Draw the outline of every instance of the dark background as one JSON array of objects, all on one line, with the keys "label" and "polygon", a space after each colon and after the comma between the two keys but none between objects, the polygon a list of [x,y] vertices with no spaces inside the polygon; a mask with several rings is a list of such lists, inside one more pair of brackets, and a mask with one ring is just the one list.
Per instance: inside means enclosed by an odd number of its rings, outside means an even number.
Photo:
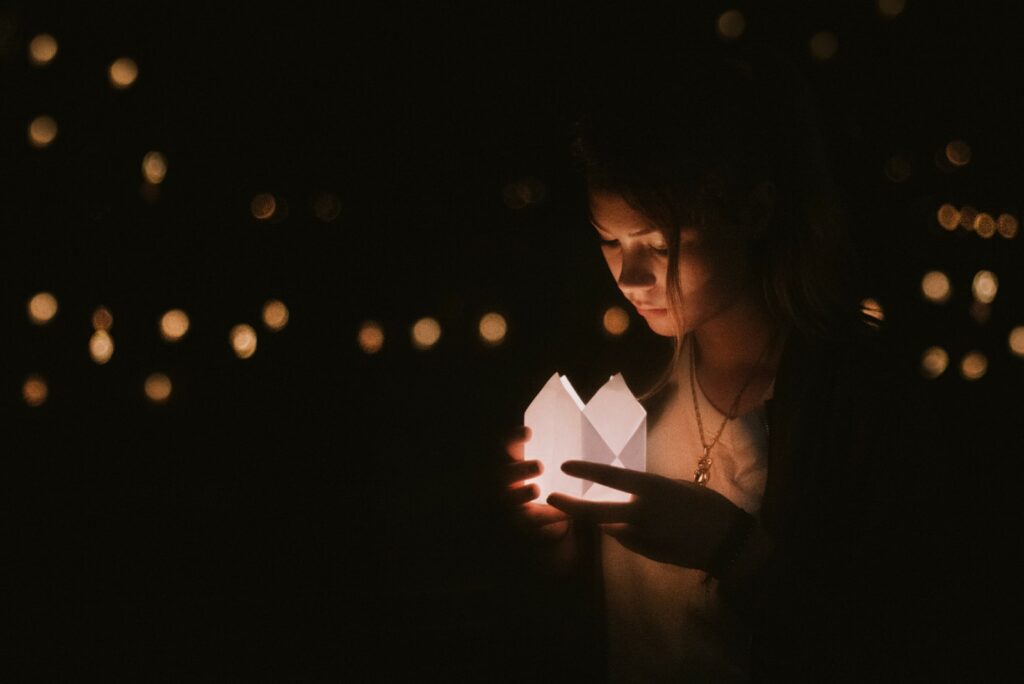
[{"label": "dark background", "polygon": [[[34,3],[0,4],[0,208],[4,355],[2,475],[13,666],[22,678],[123,668],[141,679],[229,679],[251,673],[286,680],[433,674],[455,679],[543,677],[561,670],[560,654],[582,644],[562,589],[544,582],[498,509],[492,472],[501,459],[501,439],[552,372],[566,373],[586,399],[612,372],[655,368],[667,351],[637,316],[620,339],[601,332],[604,308],[623,302],[588,231],[567,154],[567,131],[579,77],[592,55],[624,50],[643,38],[715,41],[715,19],[727,8],[745,12],[748,38],[773,42],[801,68],[819,97],[830,150],[865,266],[866,290],[885,307],[884,335],[908,376],[926,387],[955,447],[949,516],[958,521],[958,542],[951,543],[949,608],[964,631],[957,655],[980,668],[1006,657],[994,621],[1017,613],[1005,554],[1016,545],[1023,360],[1008,351],[1007,333],[1024,322],[1021,240],[941,230],[934,213],[943,202],[1021,217],[1020,34],[1002,6],[911,2],[896,18],[882,18],[873,2],[694,4],[666,14],[529,5],[315,10],[193,7],[59,9]],[[102,367],[89,359],[90,314],[101,303],[114,311],[115,356]],[[971,278],[982,267],[996,272],[1001,286],[986,323],[969,316]],[[141,156],[154,148],[167,156],[168,173],[154,201],[141,194]],[[156,332],[162,312],[184,307],[193,324],[183,341],[168,345]],[[919,279],[932,268],[949,274],[954,294],[943,306],[922,299]],[[260,334],[256,356],[239,361],[226,343],[229,328],[244,321]],[[58,296],[60,313],[45,327],[29,323],[25,302],[43,289]],[[510,332],[497,348],[481,344],[475,324],[487,310],[505,314]],[[26,144],[26,126],[41,112],[58,120],[58,139],[42,151]],[[426,314],[440,320],[443,337],[430,351],[411,347],[408,328]],[[105,69],[119,55],[136,59],[140,78],[125,92],[110,88]],[[252,218],[248,202],[261,191],[287,201],[288,216],[265,223]],[[42,69],[28,64],[27,41],[42,31],[56,36],[60,53]],[[968,141],[974,154],[967,167],[943,171],[934,157],[954,137]],[[276,334],[259,325],[260,306],[273,296],[288,304],[291,323]],[[920,354],[933,344],[950,352],[950,368],[935,380],[920,378]],[[175,390],[164,406],[146,402],[142,381],[154,370],[169,374]],[[836,32],[840,50],[824,64],[811,60],[807,41],[819,29]],[[959,358],[974,348],[987,354],[988,373],[973,383],[958,376]],[[355,334],[370,318],[382,324],[386,341],[378,354],[362,353]],[[40,408],[25,405],[20,388],[30,372],[46,377],[50,396]],[[312,203],[325,191],[338,195],[341,209],[334,221],[317,220]],[[906,159],[907,177],[894,181],[884,171],[894,154]],[[532,182],[537,200],[522,206],[513,199],[519,182]]]}]

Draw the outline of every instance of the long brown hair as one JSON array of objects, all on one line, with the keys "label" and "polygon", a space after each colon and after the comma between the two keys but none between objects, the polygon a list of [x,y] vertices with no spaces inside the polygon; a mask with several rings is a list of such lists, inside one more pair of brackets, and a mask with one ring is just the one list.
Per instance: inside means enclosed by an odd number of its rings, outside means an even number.
[{"label": "long brown hair", "polygon": [[[571,151],[587,191],[617,194],[661,228],[669,245],[667,294],[671,311],[682,331],[678,266],[679,226],[693,226],[712,230],[723,222],[751,220],[751,192],[759,182],[770,181],[777,191],[770,223],[755,247],[755,258],[768,311],[781,324],[817,339],[831,339],[851,333],[860,319],[856,259],[825,152],[823,137],[810,89],[795,66],[768,45],[749,45],[742,48],[704,50],[654,58],[625,60],[603,65],[585,90],[583,105],[573,125]],[[640,399],[654,396],[670,381],[682,355],[683,339],[675,335],[671,363]]]}]

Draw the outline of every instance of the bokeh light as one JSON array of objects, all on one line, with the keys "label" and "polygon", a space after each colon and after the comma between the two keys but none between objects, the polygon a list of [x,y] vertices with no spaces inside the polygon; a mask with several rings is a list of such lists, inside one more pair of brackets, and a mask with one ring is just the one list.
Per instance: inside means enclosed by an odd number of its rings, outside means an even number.
[{"label": "bokeh light", "polygon": [[100,306],[95,309],[92,315],[91,320],[94,330],[103,330],[108,331],[112,328],[113,322],[112,312],[106,306]]},{"label": "bokeh light", "polygon": [[951,292],[951,288],[949,279],[946,274],[940,271],[928,271],[922,279],[921,289],[924,296],[930,301],[937,303],[944,303],[950,298]]},{"label": "bokeh light", "polygon": [[45,403],[48,396],[48,386],[45,380],[39,375],[33,374],[26,378],[22,388],[22,396],[27,405],[31,407],[37,407]]},{"label": "bokeh light", "polygon": [[256,332],[253,327],[247,324],[238,324],[232,328],[229,335],[230,343],[236,355],[241,359],[247,359],[253,356],[256,350],[257,344],[257,337]]},{"label": "bokeh light", "polygon": [[117,89],[125,89],[131,86],[137,80],[138,74],[138,67],[136,63],[132,58],[122,57],[115,60],[110,66],[108,72],[110,81],[112,86]]},{"label": "bokeh light", "polygon": [[832,31],[821,31],[814,34],[809,42],[809,47],[811,55],[815,60],[821,62],[829,60],[835,55],[838,50],[838,38]]},{"label": "bokeh light", "polygon": [[1016,217],[1007,213],[1002,213],[997,220],[997,229],[1000,235],[1005,238],[1010,239],[1015,237],[1019,228],[1019,223]]},{"label": "bokeh light", "polygon": [[963,141],[958,139],[948,143],[945,148],[945,155],[948,161],[955,166],[959,167],[967,165],[971,159],[971,149],[969,145]]},{"label": "bokeh light", "polygon": [[973,300],[970,305],[969,310],[970,315],[978,324],[986,324],[991,316],[991,310],[992,308],[990,304],[981,302],[976,300]]},{"label": "bokeh light", "polygon": [[727,40],[734,40],[740,37],[746,29],[746,22],[743,13],[737,10],[729,10],[722,13],[718,18],[716,24],[716,28],[720,37]]},{"label": "bokeh light", "polygon": [[990,238],[996,233],[996,221],[989,213],[981,212],[975,218],[973,225],[977,234],[983,238]]},{"label": "bokeh light", "polygon": [[436,345],[441,336],[441,328],[440,324],[436,319],[429,317],[424,317],[415,322],[412,328],[411,333],[413,345],[418,349],[428,349]]},{"label": "bokeh light", "polygon": [[892,182],[897,183],[904,183],[910,179],[912,171],[911,159],[906,154],[895,154],[888,158],[883,167],[885,176]]},{"label": "bokeh light", "polygon": [[374,354],[380,351],[384,342],[384,334],[381,325],[375,321],[367,321],[362,324],[357,335],[357,340],[360,347],[366,354]]},{"label": "bokeh light", "polygon": [[180,340],[188,331],[190,326],[190,321],[188,316],[182,309],[172,309],[163,314],[160,320],[160,332],[162,337],[166,340],[172,342]]},{"label": "bokeh light", "polygon": [[44,66],[52,61],[56,56],[58,52],[58,44],[55,38],[49,34],[44,33],[35,36],[30,42],[28,47],[29,57],[32,64],[36,66]]},{"label": "bokeh light", "polygon": [[313,206],[314,215],[321,221],[326,223],[334,221],[340,215],[341,205],[340,200],[336,194],[332,193],[321,193],[315,200]]},{"label": "bokeh light", "polygon": [[504,341],[507,333],[507,321],[501,314],[494,312],[490,312],[481,317],[479,324],[479,333],[481,338],[486,344],[493,345],[497,345]]},{"label": "bokeh light", "polygon": [[974,230],[974,223],[979,213],[977,209],[971,205],[964,205],[960,210],[960,219],[959,226],[967,230]]},{"label": "bokeh light", "polygon": [[114,343],[112,338],[106,330],[96,330],[90,338],[89,347],[90,354],[93,360],[98,364],[102,365],[108,362],[114,353]]},{"label": "bokeh light", "polygon": [[544,198],[546,191],[544,184],[536,178],[527,178],[505,185],[502,191],[502,199],[507,207],[513,209],[520,209],[526,206],[538,203]]},{"label": "bokeh light", "polygon": [[988,363],[986,356],[980,351],[973,351],[966,354],[961,361],[960,368],[960,373],[963,378],[969,380],[975,380],[979,379],[985,375],[987,371]]},{"label": "bokeh light", "polygon": [[861,308],[864,313],[880,322],[885,320],[884,310],[880,303],[875,298],[865,298],[861,303]]},{"label": "bokeh light", "polygon": [[904,11],[906,4],[906,0],[878,0],[877,5],[878,10],[881,16],[885,18],[894,18]]},{"label": "bokeh light", "polygon": [[165,178],[167,171],[167,165],[165,157],[160,152],[154,151],[150,151],[144,157],[142,165],[143,176],[148,183],[155,184],[161,183]]},{"label": "bokeh light", "polygon": [[31,322],[37,325],[42,325],[47,323],[54,318],[58,310],[58,302],[54,295],[48,292],[40,292],[33,296],[29,301],[27,306],[29,318]]},{"label": "bokeh light", "polygon": [[144,385],[144,391],[147,398],[154,403],[165,403],[169,398],[172,391],[172,384],[170,378],[166,375],[162,373],[152,373],[146,379]]},{"label": "bokeh light", "polygon": [[265,326],[272,331],[279,331],[285,327],[289,320],[289,311],[285,304],[279,300],[273,299],[265,302],[262,311],[262,319]]},{"label": "bokeh light", "polygon": [[1011,351],[1018,356],[1024,357],[1024,324],[1013,328],[1010,332],[1008,338],[1008,345]]},{"label": "bokeh light", "polygon": [[623,334],[628,330],[630,323],[629,315],[624,309],[618,306],[610,306],[604,313],[602,319],[602,324],[605,332],[613,336],[619,336]]},{"label": "bokeh light", "polygon": [[951,204],[946,203],[940,206],[937,212],[938,223],[947,231],[952,231],[959,227],[960,223],[960,212]]},{"label": "bokeh light", "polygon": [[925,350],[922,356],[921,363],[921,371],[924,376],[931,379],[939,377],[948,368],[949,358],[948,354],[942,347],[934,346]]},{"label": "bokeh light", "polygon": [[269,220],[275,213],[277,206],[276,200],[271,193],[259,193],[251,199],[250,208],[252,216],[258,220]]},{"label": "bokeh light", "polygon": [[58,127],[56,121],[51,116],[45,115],[41,115],[34,118],[31,122],[28,128],[28,138],[31,145],[37,148],[44,148],[50,145],[56,137],[58,132]]},{"label": "bokeh light", "polygon": [[982,303],[987,304],[991,303],[995,298],[998,291],[998,280],[995,274],[987,270],[981,270],[976,273],[972,282],[972,292],[976,300]]}]

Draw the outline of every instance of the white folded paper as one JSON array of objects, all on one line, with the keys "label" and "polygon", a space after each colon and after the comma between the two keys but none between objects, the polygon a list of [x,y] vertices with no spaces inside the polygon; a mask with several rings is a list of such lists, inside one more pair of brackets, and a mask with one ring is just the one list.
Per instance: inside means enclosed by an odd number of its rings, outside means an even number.
[{"label": "white folded paper", "polygon": [[628,501],[631,494],[564,474],[560,467],[566,460],[584,460],[642,471],[646,470],[646,411],[633,395],[620,374],[613,375],[585,405],[567,378],[555,372],[526,409],[524,424],[532,429],[531,439],[525,443],[525,458],[542,462],[542,473],[532,481],[540,487],[538,502],[543,504],[549,494],[556,492],[595,501]]}]

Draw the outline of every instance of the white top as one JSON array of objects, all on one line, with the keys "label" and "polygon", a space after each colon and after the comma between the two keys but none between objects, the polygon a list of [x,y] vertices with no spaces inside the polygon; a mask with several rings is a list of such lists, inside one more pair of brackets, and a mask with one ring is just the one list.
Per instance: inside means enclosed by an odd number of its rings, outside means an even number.
[{"label": "white top", "polygon": [[[628,550],[608,535],[601,535],[601,556],[607,611],[609,682],[711,681],[716,682],[746,681],[748,670],[750,636],[748,628],[719,604],[716,579],[705,584],[706,572],[651,560]],[[764,424],[763,402],[757,408],[729,422],[711,452],[713,461],[707,485],[756,517],[759,512],[767,474],[767,436]],[[691,481],[703,450],[694,411],[687,361],[677,375],[678,385],[655,423],[648,426],[647,471],[675,479]],[[725,416],[710,404],[698,386],[697,395],[706,439],[712,439]],[[691,337],[687,335],[681,359],[689,359]],[[772,397],[774,380],[761,400]]]}]

